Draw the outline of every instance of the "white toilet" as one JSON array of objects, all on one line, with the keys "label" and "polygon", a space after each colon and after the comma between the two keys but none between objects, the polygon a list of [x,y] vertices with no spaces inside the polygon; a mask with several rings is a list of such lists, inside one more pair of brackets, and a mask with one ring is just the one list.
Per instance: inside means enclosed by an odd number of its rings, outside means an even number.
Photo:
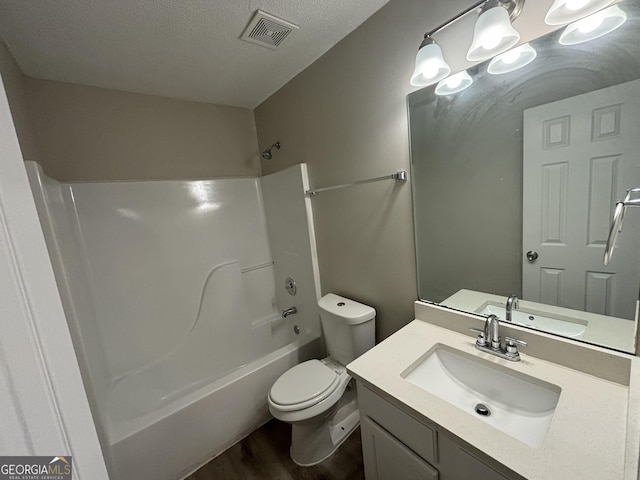
[{"label": "white toilet", "polygon": [[355,385],[346,371],[347,364],[375,345],[375,309],[335,294],[327,294],[318,301],[324,338],[329,356],[321,360],[310,360],[294,366],[278,378],[268,394],[269,410],[275,418],[292,424],[292,443],[290,449],[291,458],[297,465],[308,466],[317,464],[330,456],[359,424],[359,413]]}]

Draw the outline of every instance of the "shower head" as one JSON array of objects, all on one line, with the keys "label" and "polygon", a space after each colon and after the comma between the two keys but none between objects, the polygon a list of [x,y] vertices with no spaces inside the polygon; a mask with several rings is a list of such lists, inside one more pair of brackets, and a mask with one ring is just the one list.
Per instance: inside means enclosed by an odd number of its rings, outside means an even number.
[{"label": "shower head", "polygon": [[281,146],[279,141],[277,141],[269,147],[265,149],[265,150],[261,152],[261,156],[263,159],[268,160],[272,159],[272,150],[273,148],[280,149]]}]

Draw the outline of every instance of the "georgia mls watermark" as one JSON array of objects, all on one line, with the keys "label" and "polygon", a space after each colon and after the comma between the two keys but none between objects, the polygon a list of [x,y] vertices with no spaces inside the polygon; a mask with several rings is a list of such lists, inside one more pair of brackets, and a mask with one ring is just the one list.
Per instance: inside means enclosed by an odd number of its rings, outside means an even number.
[{"label": "georgia mls watermark", "polygon": [[0,480],[72,480],[72,456],[0,456]]}]

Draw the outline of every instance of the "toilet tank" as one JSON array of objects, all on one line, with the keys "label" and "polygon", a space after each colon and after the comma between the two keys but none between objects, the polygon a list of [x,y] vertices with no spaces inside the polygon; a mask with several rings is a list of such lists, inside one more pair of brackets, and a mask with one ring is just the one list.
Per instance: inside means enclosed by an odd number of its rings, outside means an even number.
[{"label": "toilet tank", "polygon": [[329,356],[341,364],[346,365],[374,346],[375,342],[375,318],[376,312],[374,308],[334,294],[327,294],[318,301],[323,333]]}]

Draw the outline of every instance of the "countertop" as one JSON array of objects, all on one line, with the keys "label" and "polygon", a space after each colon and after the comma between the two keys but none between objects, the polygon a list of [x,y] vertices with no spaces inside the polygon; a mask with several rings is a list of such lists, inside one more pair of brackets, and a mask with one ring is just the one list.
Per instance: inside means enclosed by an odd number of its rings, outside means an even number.
[{"label": "countertop", "polygon": [[[521,353],[521,362],[511,362],[477,350],[474,338],[419,320],[415,320],[348,365],[348,371],[354,376],[397,400],[418,415],[429,419],[529,480],[547,480],[551,479],[576,480],[637,480],[639,421],[636,407],[628,416],[630,404],[637,407],[640,387],[632,378],[628,387]],[[554,416],[542,446],[538,448],[531,447],[502,432],[402,378],[401,373],[438,343],[445,345],[559,386],[562,390]],[[638,371],[635,357],[631,372]]]}]

